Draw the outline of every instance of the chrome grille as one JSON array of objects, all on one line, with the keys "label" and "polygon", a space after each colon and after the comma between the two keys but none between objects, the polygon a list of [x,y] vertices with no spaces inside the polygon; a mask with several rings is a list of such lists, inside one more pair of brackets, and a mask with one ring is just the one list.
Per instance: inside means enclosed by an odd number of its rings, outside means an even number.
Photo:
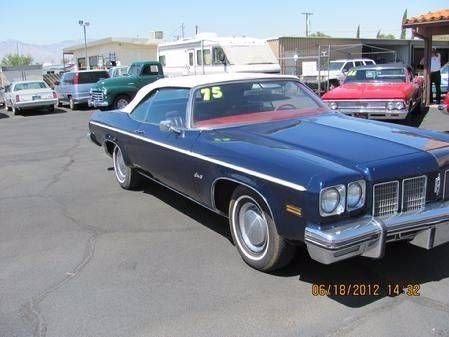
[{"label": "chrome grille", "polygon": [[352,109],[359,109],[363,108],[368,109],[386,109],[386,101],[371,101],[368,100],[364,101],[336,101],[339,108]]},{"label": "chrome grille", "polygon": [[102,102],[104,98],[103,97],[103,93],[101,92],[96,91],[92,91],[91,94],[91,99],[94,101],[100,101]]},{"label": "chrome grille", "polygon": [[398,212],[399,204],[399,181],[393,181],[391,182],[382,183],[374,185],[373,192],[373,215],[377,217],[382,217],[396,214]]},{"label": "chrome grille", "polygon": [[427,176],[420,176],[418,177],[409,178],[403,180],[402,201],[402,212],[420,211],[425,207],[426,197]]}]

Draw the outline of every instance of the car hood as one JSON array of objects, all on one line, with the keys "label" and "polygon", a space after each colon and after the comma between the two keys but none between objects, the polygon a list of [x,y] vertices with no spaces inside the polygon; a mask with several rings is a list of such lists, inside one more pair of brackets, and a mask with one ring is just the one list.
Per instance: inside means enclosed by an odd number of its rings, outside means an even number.
[{"label": "car hood", "polygon": [[249,143],[266,148],[286,150],[310,154],[330,161],[351,168],[372,162],[376,162],[422,152],[427,157],[434,158],[429,152],[449,146],[449,135],[420,129],[391,124],[348,117],[338,113],[327,113],[312,117],[306,117],[298,119],[243,126],[217,130],[214,139],[224,139],[230,142],[234,141]]},{"label": "car hood", "polygon": [[412,83],[376,83],[344,83],[338,87],[326,93],[322,98],[325,100],[360,99],[403,99],[407,97],[411,91],[412,87]]},{"label": "car hood", "polygon": [[95,88],[109,87],[116,86],[120,86],[127,85],[131,83],[135,83],[137,77],[133,76],[121,76],[119,77],[109,78],[101,80],[96,83]]}]

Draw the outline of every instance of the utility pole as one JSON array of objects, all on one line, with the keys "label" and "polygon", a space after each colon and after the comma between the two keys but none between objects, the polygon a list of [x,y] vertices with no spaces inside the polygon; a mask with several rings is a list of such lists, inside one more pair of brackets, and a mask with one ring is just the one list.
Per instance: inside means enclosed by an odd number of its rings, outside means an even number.
[{"label": "utility pole", "polygon": [[309,17],[314,14],[311,12],[302,12],[301,14],[305,16],[305,23],[306,33],[306,37],[310,36],[309,35],[309,27],[310,21]]},{"label": "utility pole", "polygon": [[183,40],[185,36],[185,26],[183,22],[181,25],[181,36]]},{"label": "utility pole", "polygon": [[84,36],[85,54],[85,60],[86,70],[89,70],[89,62],[87,54],[87,44],[86,31],[86,27],[90,25],[90,23],[82,20],[79,20],[79,25],[83,27]]},{"label": "utility pole", "polygon": [[195,25],[195,35],[198,35],[199,31],[199,26],[197,25]]}]

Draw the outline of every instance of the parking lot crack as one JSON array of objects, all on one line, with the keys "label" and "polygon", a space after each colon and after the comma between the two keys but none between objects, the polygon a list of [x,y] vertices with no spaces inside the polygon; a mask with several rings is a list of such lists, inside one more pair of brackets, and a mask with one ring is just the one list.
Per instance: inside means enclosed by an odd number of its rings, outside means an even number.
[{"label": "parking lot crack", "polygon": [[422,306],[427,307],[434,310],[445,312],[449,314],[449,304],[427,297],[420,295],[422,296],[412,297],[407,298],[414,303],[415,303]]},{"label": "parking lot crack", "polygon": [[45,192],[51,187],[60,181],[61,177],[67,172],[74,163],[75,162],[74,155],[75,150],[81,145],[81,141],[86,137],[83,135],[75,139],[75,144],[73,145],[65,151],[61,157],[68,157],[68,161],[63,165],[59,171],[55,173],[48,184],[44,187],[43,191]]},{"label": "parking lot crack", "polygon": [[86,266],[90,263],[94,256],[95,252],[97,238],[101,234],[98,229],[93,226],[83,224],[75,218],[69,215],[64,204],[57,200],[54,200],[59,206],[64,217],[84,231],[88,232],[89,236],[85,245],[84,252],[80,262],[73,267],[70,271],[66,272],[63,278],[52,284],[35,296],[21,307],[22,316],[25,320],[29,321],[32,326],[32,332],[34,337],[45,337],[47,330],[47,323],[44,316],[40,310],[39,305],[48,296],[62,287],[81,273]]},{"label": "parking lot crack", "polygon": [[406,300],[406,296],[398,296],[391,300],[386,299],[383,305],[377,306],[371,310],[361,315],[349,318],[345,321],[346,323],[333,329],[332,332],[323,334],[324,336],[329,337],[333,337],[344,336],[348,334],[348,333],[352,331],[364,322],[369,320],[373,316],[382,312],[391,310],[398,306]]}]

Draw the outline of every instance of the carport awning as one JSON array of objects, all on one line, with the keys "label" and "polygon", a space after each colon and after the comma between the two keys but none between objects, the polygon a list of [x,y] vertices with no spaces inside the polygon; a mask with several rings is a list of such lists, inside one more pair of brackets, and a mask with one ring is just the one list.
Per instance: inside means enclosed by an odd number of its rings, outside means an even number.
[{"label": "carport awning", "polygon": [[425,102],[427,106],[430,102],[430,69],[431,55],[432,37],[435,35],[444,35],[449,34],[449,8],[431,12],[403,20],[402,27],[405,28],[411,28],[414,36],[416,36],[424,40],[424,53],[425,61],[424,65],[425,87]]}]

